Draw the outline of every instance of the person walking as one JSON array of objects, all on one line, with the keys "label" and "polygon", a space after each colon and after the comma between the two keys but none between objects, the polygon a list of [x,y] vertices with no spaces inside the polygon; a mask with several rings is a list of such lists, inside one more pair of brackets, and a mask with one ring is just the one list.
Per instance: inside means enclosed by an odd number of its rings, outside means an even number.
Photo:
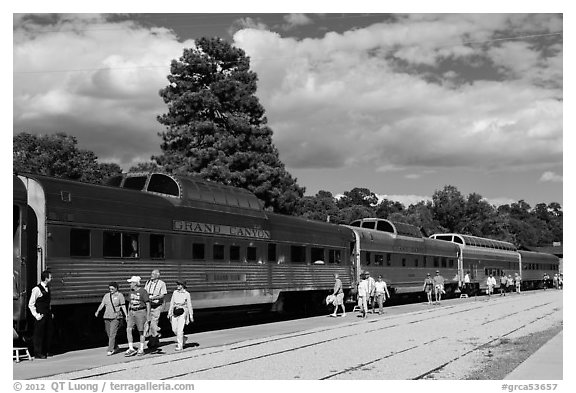
[{"label": "person walking", "polygon": [[[130,283],[131,289],[129,300],[129,308],[127,318],[127,335],[129,347],[125,353],[125,356],[144,355],[144,349],[145,339],[144,330],[146,322],[150,321],[151,308],[148,293],[145,289],[140,286],[141,277],[137,276],[133,276],[127,280]],[[133,339],[133,331],[136,326],[139,333],[139,348],[137,352],[134,348]]]},{"label": "person walking", "polygon": [[500,279],[500,296],[505,296],[506,294],[507,278],[504,272],[502,272]]},{"label": "person walking", "polygon": [[434,286],[435,300],[436,304],[440,304],[441,298],[441,296],[444,291],[444,278],[440,275],[440,271],[436,269],[436,274],[434,278],[433,277]]},{"label": "person walking", "polygon": [[379,314],[380,316],[383,312],[383,303],[387,300],[385,299],[390,297],[387,287],[386,283],[383,279],[381,275],[379,275],[377,280],[375,283],[375,297],[377,301],[379,308]]},{"label": "person walking", "polygon": [[52,279],[52,274],[47,269],[41,273],[41,282],[32,289],[31,295],[29,300],[28,307],[35,319],[34,323],[33,340],[33,350],[35,358],[40,359],[47,359],[51,347],[51,343],[53,328],[53,315],[51,309],[51,291],[48,286]]},{"label": "person walking", "polygon": [[333,296],[335,297],[334,304],[335,308],[333,313],[330,315],[333,317],[337,317],[337,313],[339,305],[342,309],[342,317],[345,317],[346,315],[344,303],[344,294],[341,281],[338,273],[334,273],[335,284],[333,290]]},{"label": "person walking", "polygon": [[184,336],[184,327],[191,322],[194,322],[193,311],[190,294],[186,289],[186,283],[182,280],[176,280],[176,290],[173,292],[168,313],[168,317],[171,323],[172,329],[177,338],[177,345],[174,351],[180,351],[184,349],[186,339]]},{"label": "person walking", "polygon": [[487,279],[487,292],[489,299],[491,296],[491,295],[494,291],[494,289],[496,285],[496,281],[492,273],[490,273],[488,278]]},{"label": "person walking", "polygon": [[507,292],[510,293],[514,290],[514,281],[510,273],[507,278]]},{"label": "person walking", "polygon": [[118,291],[118,285],[115,281],[108,284],[109,289],[109,293],[104,295],[100,304],[94,315],[97,317],[103,308],[104,310],[104,315],[103,315],[106,333],[109,339],[108,344],[107,356],[111,356],[118,351],[118,346],[116,342],[117,333],[121,324],[125,319],[127,315],[127,311],[123,294]]},{"label": "person walking", "polygon": [[362,313],[362,317],[365,318],[367,317],[367,297],[369,293],[368,281],[366,276],[362,274],[362,279],[358,285],[358,304],[361,308]]},{"label": "person walking", "polygon": [[427,294],[428,305],[432,305],[432,294],[434,286],[434,282],[431,277],[430,273],[427,273],[424,283],[423,287],[423,291]]},{"label": "person walking", "polygon": [[148,293],[151,308],[150,315],[150,335],[148,343],[148,347],[152,350],[157,350],[159,346],[161,334],[160,333],[159,320],[164,302],[164,298],[167,293],[166,285],[163,281],[159,279],[160,275],[159,269],[154,269],[151,273],[151,278],[146,283],[144,288]]},{"label": "person walking", "polygon": [[368,286],[367,305],[368,303],[371,309],[370,313],[374,313],[375,307],[375,282],[374,278],[371,277],[369,271],[365,272],[365,273]]},{"label": "person walking", "polygon": [[515,273],[515,277],[514,282],[515,280],[516,293],[521,293],[521,276],[517,273]]},{"label": "person walking", "polygon": [[470,272],[466,272],[465,276],[464,277],[464,287],[465,291],[464,293],[468,296],[470,296],[470,283],[471,285],[470,276]]}]

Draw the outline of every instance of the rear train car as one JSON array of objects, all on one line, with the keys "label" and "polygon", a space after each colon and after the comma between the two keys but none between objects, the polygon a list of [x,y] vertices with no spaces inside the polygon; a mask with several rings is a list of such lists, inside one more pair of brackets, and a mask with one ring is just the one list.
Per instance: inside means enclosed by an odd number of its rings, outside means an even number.
[{"label": "rear train car", "polygon": [[[456,291],[458,287],[458,256],[460,249],[456,245],[423,237],[419,229],[413,225],[376,218],[365,218],[351,223],[349,227],[354,231],[356,239],[355,261],[357,274],[367,271],[375,278],[381,274],[389,289],[394,293],[398,294],[421,293],[426,273],[433,275],[438,269],[445,280],[445,290],[449,293]],[[358,275],[355,280],[360,280]]]},{"label": "rear train car", "polygon": [[350,258],[354,240],[352,231],[341,226],[273,214],[265,211],[261,202],[251,193],[245,190],[194,179],[157,173],[132,173],[113,178],[104,186],[34,175],[14,176],[14,248],[15,328],[24,329],[27,313],[24,307],[16,305],[16,292],[21,300],[26,301],[42,270],[49,269],[52,273],[52,301],[56,320],[69,331],[89,335],[88,324],[110,281],[118,281],[122,293],[129,292],[128,278],[136,274],[145,281],[157,267],[171,294],[177,278],[186,280],[195,309],[216,309],[230,307],[260,307],[281,310],[297,293],[299,303],[304,293],[309,298],[321,299],[334,284],[333,273],[339,273],[346,290],[350,289],[354,273]]},{"label": "rear train car", "polygon": [[550,254],[520,250],[519,253],[522,270],[522,289],[538,289],[543,288],[543,277],[546,272],[550,277],[550,282],[552,282],[552,278],[555,274],[559,274],[559,258],[554,255]]}]

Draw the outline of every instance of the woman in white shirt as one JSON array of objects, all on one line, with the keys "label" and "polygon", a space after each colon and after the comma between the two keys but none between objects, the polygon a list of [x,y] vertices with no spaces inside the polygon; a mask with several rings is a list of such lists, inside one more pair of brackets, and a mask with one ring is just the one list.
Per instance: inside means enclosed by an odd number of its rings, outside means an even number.
[{"label": "woman in white shirt", "polygon": [[193,316],[193,309],[189,292],[185,289],[186,287],[185,281],[181,280],[176,281],[177,289],[173,292],[168,313],[168,317],[171,323],[172,329],[177,338],[177,344],[176,351],[181,351],[184,347],[184,327],[189,323],[194,321]]}]

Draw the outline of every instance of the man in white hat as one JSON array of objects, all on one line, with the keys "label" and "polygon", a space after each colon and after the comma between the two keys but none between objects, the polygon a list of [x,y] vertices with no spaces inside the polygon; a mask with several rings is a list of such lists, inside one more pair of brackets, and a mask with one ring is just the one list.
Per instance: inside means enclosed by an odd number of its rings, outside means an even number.
[{"label": "man in white hat", "polygon": [[440,271],[436,269],[436,274],[433,279],[434,287],[435,298],[435,302],[436,304],[440,304],[441,298],[441,296],[444,291],[444,282],[445,282],[444,278],[440,275]]},{"label": "man in white hat", "polygon": [[[150,321],[151,306],[148,292],[140,286],[140,282],[141,278],[138,276],[133,276],[127,280],[130,284],[131,290],[129,297],[129,303],[127,319],[127,336],[129,348],[125,353],[125,356],[143,355],[145,339],[144,330],[145,324]],[[133,336],[132,336],[134,327],[138,328],[140,343],[138,351],[135,350],[133,344]]]}]

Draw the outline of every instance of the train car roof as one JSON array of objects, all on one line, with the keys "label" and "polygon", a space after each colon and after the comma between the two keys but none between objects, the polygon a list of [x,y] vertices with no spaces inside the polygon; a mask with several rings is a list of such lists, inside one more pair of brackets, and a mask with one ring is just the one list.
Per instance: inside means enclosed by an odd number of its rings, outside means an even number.
[{"label": "train car roof", "polygon": [[364,218],[362,219],[356,220],[348,225],[352,227],[360,227],[364,229],[370,229],[383,232],[391,233],[395,235],[417,238],[423,238],[422,234],[419,228],[410,224],[399,222],[394,222],[386,219],[376,218]]},{"label": "train car roof", "polygon": [[186,205],[197,202],[201,202],[257,211],[264,211],[264,204],[254,194],[244,189],[220,184],[199,179],[163,173],[151,172],[148,173],[138,172],[126,173],[108,179],[105,184],[110,186],[141,191],[162,196],[172,200],[175,204]]},{"label": "train car roof", "polygon": [[525,263],[526,259],[530,260],[534,259],[535,260],[547,260],[552,263],[558,263],[558,262],[560,258],[555,255],[549,253],[537,252],[523,250],[519,250],[518,252],[522,257]]},{"label": "train car roof", "polygon": [[490,249],[501,250],[516,251],[517,249],[512,243],[469,235],[460,234],[454,233],[444,233],[440,234],[434,234],[429,237],[439,240],[449,241],[468,246],[486,248]]}]

